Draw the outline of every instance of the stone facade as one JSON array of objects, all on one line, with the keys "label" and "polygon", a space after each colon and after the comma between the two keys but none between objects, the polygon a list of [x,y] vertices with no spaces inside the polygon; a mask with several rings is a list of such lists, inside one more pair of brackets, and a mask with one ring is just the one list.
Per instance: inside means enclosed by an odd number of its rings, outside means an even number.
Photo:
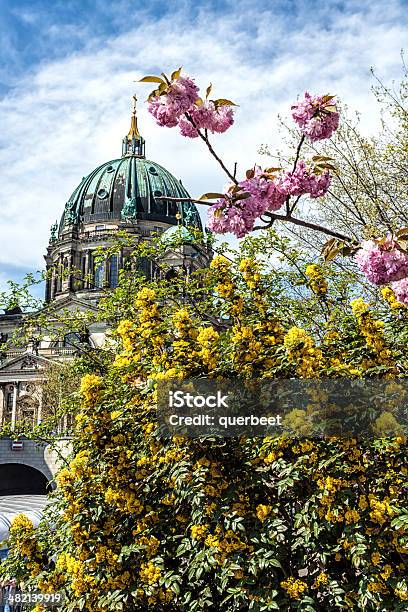
[{"label": "stone facade", "polygon": [[70,440],[68,438],[60,440],[56,449],[52,448],[50,444],[41,444],[32,440],[22,439],[23,445],[21,449],[13,450],[13,441],[10,439],[0,439],[0,465],[9,464],[20,464],[31,467],[39,471],[51,482],[58,470],[64,463],[64,458],[68,455],[70,448]]},{"label": "stone facade", "polygon": [[[196,249],[189,229],[202,230],[199,214],[180,181],[163,167],[145,158],[145,142],[138,131],[136,109],[134,105],[130,130],[122,142],[122,157],[105,163],[84,177],[67,202],[60,222],[53,224],[45,258],[47,274],[44,306],[49,327],[58,330],[58,314],[62,312],[96,310],[99,299],[108,290],[117,286],[120,269],[136,264],[129,259],[131,247],[121,249],[102,262],[98,258],[98,252],[107,250],[119,232],[124,231],[135,242],[144,241],[159,236],[166,248],[163,258],[170,270],[182,270],[187,277],[193,270],[208,265],[212,253],[205,241]],[[0,314],[0,426],[14,429],[16,423],[39,424],[44,416],[42,384],[47,368],[71,359],[76,354],[75,341],[88,344],[92,348],[101,348],[105,340],[106,324],[94,323],[81,334],[70,332],[57,341],[50,336],[34,333],[24,346],[11,342],[22,331],[26,316],[17,306]],[[0,465],[19,463],[35,468],[51,480],[58,466],[57,455],[46,446],[40,446],[29,440],[24,440],[24,450],[11,450],[12,439],[0,439]],[[157,272],[149,261],[141,261],[136,265],[149,278]],[[66,454],[68,446],[62,442],[61,452]]]}]

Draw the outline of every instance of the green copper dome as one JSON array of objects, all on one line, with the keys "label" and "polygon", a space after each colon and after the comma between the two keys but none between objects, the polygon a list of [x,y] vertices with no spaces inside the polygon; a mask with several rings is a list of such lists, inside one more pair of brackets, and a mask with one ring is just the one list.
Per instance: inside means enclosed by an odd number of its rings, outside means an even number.
[{"label": "green copper dome", "polygon": [[176,215],[180,215],[182,224],[202,228],[198,211],[192,203],[164,199],[165,197],[185,199],[190,197],[183,185],[168,171],[158,164],[138,155],[130,154],[101,165],[84,178],[68,200],[61,221],[59,230],[60,234],[65,227],[82,223],[134,220],[138,219],[143,220],[160,221],[175,225],[179,222]]},{"label": "green copper dome", "polygon": [[[180,221],[184,225],[202,229],[201,221],[197,210],[193,203],[184,200],[190,197],[181,183],[173,175],[160,165],[145,158],[145,141],[138,129],[136,109],[136,95],[134,99],[130,130],[122,141],[122,157],[106,162],[84,177],[67,202],[59,227],[59,235],[70,226],[96,222],[134,222],[138,220],[160,221],[172,225],[177,225]],[[51,241],[56,240],[57,228],[54,224],[51,230]]]}]

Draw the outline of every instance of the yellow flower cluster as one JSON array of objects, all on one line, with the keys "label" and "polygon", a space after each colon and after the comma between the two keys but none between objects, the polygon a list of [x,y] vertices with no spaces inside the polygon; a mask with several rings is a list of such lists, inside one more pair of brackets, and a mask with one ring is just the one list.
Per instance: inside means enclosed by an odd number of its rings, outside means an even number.
[{"label": "yellow flower cluster", "polygon": [[102,381],[102,377],[92,374],[87,374],[82,377],[80,387],[80,392],[83,398],[83,405],[85,408],[89,408],[95,405],[99,401],[101,392]]},{"label": "yellow flower cluster", "polygon": [[264,522],[269,515],[272,509],[273,508],[269,505],[262,505],[262,504],[257,506],[256,510],[256,514],[258,518],[261,522]]},{"label": "yellow flower cluster", "polygon": [[116,490],[111,487],[108,487],[104,494],[105,501],[109,504],[115,505],[118,509],[130,514],[140,514],[143,510],[143,505],[137,497],[133,491],[129,490],[122,489]]},{"label": "yellow flower cluster", "polygon": [[357,523],[360,519],[360,515],[357,510],[351,509],[349,509],[345,512],[344,517],[346,524],[352,524]]},{"label": "yellow flower cluster", "polygon": [[324,364],[322,351],[316,347],[313,340],[304,329],[295,326],[290,328],[284,338],[284,345],[288,352],[289,359],[297,365],[297,371],[300,377],[305,378],[316,378]]},{"label": "yellow flower cluster", "polygon": [[244,301],[237,290],[231,271],[231,262],[225,257],[217,255],[215,256],[210,265],[210,269],[217,283],[213,288],[219,297],[224,299],[224,305],[227,312],[232,316],[236,317],[241,315],[244,307]]},{"label": "yellow flower cluster", "polygon": [[230,529],[224,533],[221,527],[218,524],[215,529],[215,533],[207,535],[204,542],[206,546],[217,549],[215,557],[219,564],[223,564],[229,554],[240,551],[246,550],[248,547],[246,543],[242,541],[237,533]]},{"label": "yellow flower cluster", "polygon": [[160,544],[160,541],[154,536],[146,536],[142,535],[138,540],[138,544],[144,548],[146,553],[147,557],[152,557],[156,555]]},{"label": "yellow flower cluster", "polygon": [[396,596],[402,601],[408,601],[408,587],[405,586],[405,588],[396,588],[395,591]]},{"label": "yellow flower cluster", "polygon": [[388,366],[390,372],[396,372],[392,352],[387,345],[384,336],[384,321],[375,320],[370,311],[369,306],[362,298],[358,298],[350,303],[353,313],[357,319],[359,330],[365,339],[367,347],[373,350],[376,356],[376,360],[380,364]]},{"label": "yellow flower cluster", "polygon": [[211,327],[207,327],[198,329],[197,342],[199,346],[198,356],[204,365],[208,367],[210,371],[215,369],[220,358],[217,348],[217,343],[219,340],[219,333]]},{"label": "yellow flower cluster", "polygon": [[157,583],[161,576],[161,571],[159,567],[153,563],[149,561],[148,563],[142,563],[141,568],[139,573],[141,581],[146,584],[151,585]]},{"label": "yellow flower cluster", "polygon": [[239,269],[249,289],[254,290],[259,288],[261,278],[261,274],[259,272],[257,263],[250,259],[246,258],[242,259],[239,265]]},{"label": "yellow flower cluster", "polygon": [[252,372],[253,368],[253,364],[257,362],[259,355],[263,352],[263,347],[261,342],[257,340],[255,335],[254,330],[251,326],[247,326],[235,325],[232,329],[231,341],[233,345],[234,357],[234,361],[238,370],[241,368],[248,373]]},{"label": "yellow flower cluster", "polygon": [[393,290],[389,287],[385,287],[381,289],[381,293],[382,297],[386,300],[392,310],[403,310],[404,314],[408,315],[408,311],[405,305],[398,301]]},{"label": "yellow flower cluster", "polygon": [[290,577],[284,581],[280,583],[281,587],[286,591],[290,598],[295,599],[295,600],[300,599],[300,597],[304,592],[307,588],[307,584],[301,580]]},{"label": "yellow flower cluster", "polygon": [[327,584],[328,582],[328,575],[324,572],[320,572],[314,581],[312,588],[316,588],[316,589]]},{"label": "yellow flower cluster", "polygon": [[321,296],[326,295],[328,288],[328,283],[324,277],[322,269],[320,265],[316,264],[311,264],[307,266],[305,271],[306,275],[309,279],[309,285],[312,290],[316,295]]},{"label": "yellow flower cluster", "polygon": [[387,497],[382,501],[378,499],[372,494],[368,496],[369,500],[370,512],[370,517],[373,522],[383,525],[388,519],[394,515],[394,512],[390,505],[390,501]]},{"label": "yellow flower cluster", "polygon": [[74,556],[68,553],[61,553],[58,558],[56,564],[58,569],[63,571],[65,570],[71,580],[71,587],[74,593],[77,597],[87,592],[94,583],[95,580],[82,560],[74,557]]},{"label": "yellow flower cluster", "polygon": [[209,526],[207,525],[193,525],[190,530],[192,539],[201,540],[205,540],[205,539],[207,535]]},{"label": "yellow flower cluster", "polygon": [[10,540],[11,544],[25,560],[25,564],[30,573],[33,577],[37,576],[41,570],[41,553],[32,521],[25,514],[18,514],[13,520],[10,526]]}]

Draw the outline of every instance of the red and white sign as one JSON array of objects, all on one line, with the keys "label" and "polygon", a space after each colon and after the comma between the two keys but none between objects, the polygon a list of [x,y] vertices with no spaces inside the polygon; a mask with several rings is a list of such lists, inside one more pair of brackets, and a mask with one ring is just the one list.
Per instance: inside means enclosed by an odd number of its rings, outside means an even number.
[{"label": "red and white sign", "polygon": [[24,444],[23,440],[13,440],[11,443],[11,450],[16,451],[18,451],[23,450],[24,446]]}]

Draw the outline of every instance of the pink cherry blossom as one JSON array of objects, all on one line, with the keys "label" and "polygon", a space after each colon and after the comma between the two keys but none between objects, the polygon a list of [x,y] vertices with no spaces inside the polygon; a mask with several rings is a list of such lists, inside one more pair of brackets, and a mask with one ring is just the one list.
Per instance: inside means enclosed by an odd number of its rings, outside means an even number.
[{"label": "pink cherry blossom", "polygon": [[309,182],[309,196],[313,199],[317,198],[322,197],[326,194],[330,186],[331,182],[331,174],[327,171],[320,175],[311,174]]},{"label": "pink cherry blossom", "polygon": [[375,284],[380,285],[403,279],[408,276],[408,255],[397,248],[397,243],[389,235],[383,244],[379,244],[371,240],[362,242],[362,247],[354,257],[359,267],[368,279]]},{"label": "pink cherry blossom", "polygon": [[199,89],[190,77],[182,77],[180,76],[169,85],[165,94],[156,97],[151,100],[148,106],[148,110],[155,118],[159,125],[169,127],[175,127],[178,123],[179,118],[194,104],[198,97]]},{"label": "pink cherry blossom", "polygon": [[240,237],[250,232],[253,228],[256,220],[266,212],[273,212],[279,210],[283,205],[288,195],[297,195],[309,194],[311,198],[321,197],[326,193],[330,183],[330,177],[329,172],[319,176],[312,173],[301,160],[294,171],[272,179],[258,166],[254,167],[253,176],[238,182],[239,192],[235,192],[234,196],[245,193],[248,197],[239,200],[231,201],[230,197],[231,191],[225,199],[221,199],[209,209],[208,226],[212,231],[219,233],[231,232]]},{"label": "pink cherry blossom", "polygon": [[285,173],[281,181],[281,187],[287,194],[295,196],[303,195],[309,191],[310,173],[304,161],[300,160],[297,165],[294,171]]},{"label": "pink cherry blossom", "polygon": [[179,125],[181,135],[185,137],[192,138],[197,138],[198,136],[198,132],[197,130],[191,122],[186,117],[182,116],[178,121],[178,127]]},{"label": "pink cherry blossom", "polygon": [[208,229],[214,232],[223,234],[229,232],[241,238],[248,234],[253,228],[256,217],[250,207],[244,207],[241,201],[235,205],[227,205],[226,200],[221,199],[211,207],[208,212],[207,225]]},{"label": "pink cherry blossom", "polygon": [[[267,211],[273,211],[279,209],[285,201],[286,193],[282,191],[278,183],[266,177],[260,167],[256,166],[254,169],[254,175],[238,183],[241,193],[250,195],[244,199],[232,201],[228,197],[221,199],[210,208],[208,212],[208,216],[207,225],[209,229],[217,233],[222,233],[231,232],[240,238],[252,231],[256,220],[260,217]],[[231,196],[231,192],[227,195]],[[233,195],[238,195],[238,192]]]},{"label": "pink cherry blossom", "polygon": [[150,101],[148,106],[148,110],[156,120],[157,124],[163,127],[174,127],[178,125],[178,119],[175,113],[173,108],[168,105],[163,97],[155,97]]},{"label": "pink cherry blossom", "polygon": [[231,106],[223,105],[214,110],[208,128],[212,132],[219,133],[223,133],[233,125],[234,121],[234,111]]},{"label": "pink cherry blossom", "polygon": [[319,175],[314,174],[306,165],[304,161],[300,159],[294,171],[285,173],[281,180],[280,186],[282,191],[289,195],[296,196],[307,194],[309,194],[311,198],[316,198],[324,196],[327,192],[331,182],[331,177],[329,172]]},{"label": "pink cherry blossom", "polygon": [[207,101],[200,105],[193,105],[188,110],[188,114],[189,118],[184,116],[179,119],[179,126],[182,135],[187,137],[194,138],[198,136],[197,129],[206,129],[213,133],[215,132],[220,133],[224,132],[234,123],[234,113],[232,108],[226,105],[217,107],[212,101]]},{"label": "pink cherry blossom", "polygon": [[403,304],[408,307],[408,277],[398,280],[390,284],[396,296],[397,300]]},{"label": "pink cherry blossom", "polygon": [[312,142],[331,137],[338,127],[339,123],[339,112],[327,109],[328,106],[336,106],[333,99],[328,100],[324,100],[324,96],[316,96],[312,97],[308,92],[305,92],[304,99],[291,107],[292,111],[292,117],[299,126],[302,133],[309,138]]}]

